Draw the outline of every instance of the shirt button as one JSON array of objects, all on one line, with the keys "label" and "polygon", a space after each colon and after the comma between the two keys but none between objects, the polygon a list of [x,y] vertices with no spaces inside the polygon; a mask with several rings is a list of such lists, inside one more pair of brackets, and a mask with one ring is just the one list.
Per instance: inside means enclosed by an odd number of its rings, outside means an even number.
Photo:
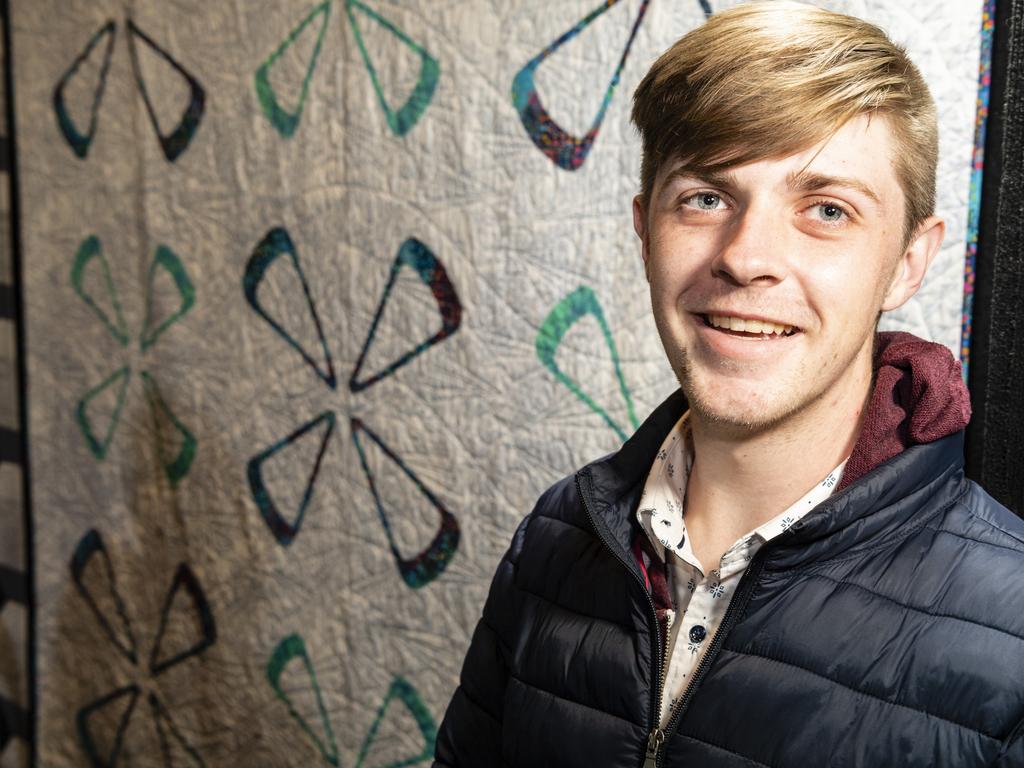
[{"label": "shirt button", "polygon": [[706,636],[706,629],[700,625],[695,625],[690,629],[689,636],[692,643],[700,643]]}]

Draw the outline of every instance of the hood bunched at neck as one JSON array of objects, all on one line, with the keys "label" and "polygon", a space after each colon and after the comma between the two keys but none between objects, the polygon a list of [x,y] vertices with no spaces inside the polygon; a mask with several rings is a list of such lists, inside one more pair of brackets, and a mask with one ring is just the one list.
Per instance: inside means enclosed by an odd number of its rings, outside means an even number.
[{"label": "hood bunched at neck", "polygon": [[877,336],[874,365],[876,376],[875,384],[859,436],[846,467],[837,491],[846,487],[880,464],[897,455],[910,446],[932,442],[966,428],[971,414],[969,394],[962,378],[961,366],[945,346],[924,340],[905,332],[879,332]]}]

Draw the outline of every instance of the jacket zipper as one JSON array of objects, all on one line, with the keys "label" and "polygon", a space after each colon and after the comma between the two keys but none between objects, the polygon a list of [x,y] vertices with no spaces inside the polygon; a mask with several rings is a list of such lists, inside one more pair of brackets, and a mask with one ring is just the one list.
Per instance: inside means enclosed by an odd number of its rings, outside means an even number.
[{"label": "jacket zipper", "polygon": [[763,568],[765,554],[778,540],[767,543],[758,550],[743,576],[708,650],[702,658],[684,691],[683,695],[671,710],[668,723],[663,730],[660,726],[660,714],[668,661],[661,647],[660,629],[657,622],[656,608],[642,578],[607,540],[602,529],[597,526],[588,498],[577,473],[576,484],[588,520],[602,542],[633,576],[640,586],[648,602],[654,659],[659,666],[655,691],[652,697],[649,719],[651,726],[641,768],[658,768],[661,764],[662,748],[668,736],[674,733],[694,693],[720,649],[726,636],[731,630],[747,604]]},{"label": "jacket zipper", "polygon": [[745,572],[722,621],[712,640],[711,644],[699,663],[684,691],[683,695],[670,712],[669,720],[652,755],[650,740],[644,768],[657,768],[660,764],[660,747],[667,737],[675,731],[695,691],[720,649],[726,636],[747,604],[763,568],[764,554],[769,545],[767,544],[759,549]]},{"label": "jacket zipper", "polygon": [[649,714],[649,722],[651,727],[642,768],[655,768],[666,733],[660,728],[658,715],[660,711],[666,673],[666,665],[663,652],[655,605],[642,577],[631,567],[629,563],[607,539],[602,529],[597,525],[588,497],[585,492],[578,473],[575,478],[577,490],[580,496],[583,508],[592,527],[605,547],[618,559],[637,582],[646,598],[649,606],[648,614],[652,640],[652,657],[659,666],[654,693],[651,699]]},{"label": "jacket zipper", "polygon": [[[694,693],[720,649],[726,636],[736,622],[748,602],[762,570],[766,552],[778,543],[778,539],[768,542],[758,550],[744,574],[708,649],[702,658],[684,691],[683,695],[670,712],[669,720],[664,730],[660,726],[660,714],[668,661],[661,647],[660,628],[657,621],[656,607],[643,579],[609,542],[601,528],[597,526],[588,497],[577,473],[576,486],[585,512],[591,525],[601,542],[623,565],[639,584],[648,602],[652,641],[653,657],[659,665],[655,691],[652,697],[649,718],[651,728],[646,746],[642,768],[658,768],[661,764],[662,748],[668,736],[674,733]],[[795,526],[787,534],[796,530]]]}]

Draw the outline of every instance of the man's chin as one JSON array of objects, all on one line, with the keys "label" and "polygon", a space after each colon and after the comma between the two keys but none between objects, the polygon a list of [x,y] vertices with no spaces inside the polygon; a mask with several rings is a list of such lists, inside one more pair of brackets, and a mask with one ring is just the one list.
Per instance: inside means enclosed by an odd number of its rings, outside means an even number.
[{"label": "man's chin", "polygon": [[772,428],[782,422],[790,412],[788,409],[777,409],[727,406],[717,401],[711,403],[699,398],[690,398],[690,410],[698,415],[702,422],[729,433],[740,435],[753,435]]},{"label": "man's chin", "polygon": [[697,383],[680,376],[681,386],[691,409],[704,423],[739,433],[756,433],[775,426],[793,412],[793,402],[784,393],[766,385],[766,381],[738,381],[733,378],[716,377],[713,381]]}]

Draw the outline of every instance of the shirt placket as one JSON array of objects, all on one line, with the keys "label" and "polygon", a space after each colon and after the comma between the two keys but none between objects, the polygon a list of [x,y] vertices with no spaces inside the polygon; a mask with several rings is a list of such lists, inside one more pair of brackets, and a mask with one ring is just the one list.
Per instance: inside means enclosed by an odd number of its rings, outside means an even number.
[{"label": "shirt placket", "polygon": [[711,571],[696,584],[680,632],[686,641],[686,651],[692,657],[689,661],[691,669],[695,668],[704,654],[720,624],[733,593],[739,576],[746,566],[741,556],[730,560],[727,556],[723,556],[718,568]]},{"label": "shirt placket", "polygon": [[673,577],[677,582],[673,587],[679,613],[674,622],[671,645],[671,660],[665,698],[661,715],[662,721],[686,687],[689,676],[699,663],[720,625],[737,584],[759,543],[757,537],[750,537],[735,544],[722,558],[718,568],[703,576],[695,563],[692,552],[687,548],[680,552],[676,568],[672,569]]}]

